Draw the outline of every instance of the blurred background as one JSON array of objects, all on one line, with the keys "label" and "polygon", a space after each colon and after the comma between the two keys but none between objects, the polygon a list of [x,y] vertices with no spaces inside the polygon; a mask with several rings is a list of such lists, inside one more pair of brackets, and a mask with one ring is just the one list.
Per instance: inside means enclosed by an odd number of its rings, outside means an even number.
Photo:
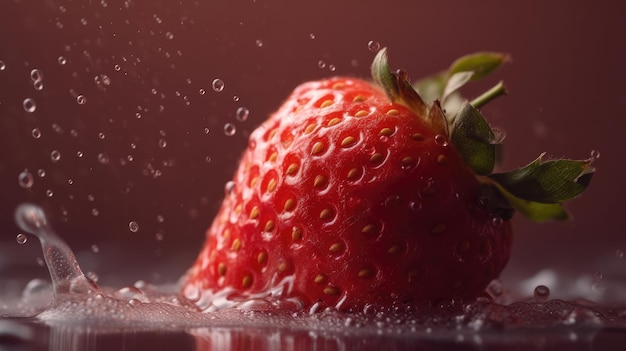
[{"label": "blurred background", "polygon": [[622,134],[626,123],[626,12],[618,1],[470,1],[316,1],[256,0],[236,1],[8,0],[0,2],[0,280],[8,282],[47,276],[39,243],[31,235],[22,246],[15,239],[22,231],[14,224],[13,211],[22,202],[36,203],[45,209],[54,228],[76,253],[84,271],[96,273],[103,285],[129,284],[140,279],[158,283],[175,281],[194,260],[218,206],[250,132],[278,107],[297,84],[333,75],[367,77],[374,52],[370,43],[389,48],[391,67],[405,69],[414,80],[447,67],[457,56],[483,50],[510,52],[513,60],[485,82],[476,83],[463,91],[470,98],[503,78],[510,94],[482,109],[491,124],[507,131],[502,169],[522,166],[544,152],[551,157],[588,158],[593,151],[601,157],[594,163],[599,170],[586,194],[568,204],[574,221],[538,225],[516,216],[513,257],[501,280],[506,288],[547,268],[555,270],[566,284],[579,282],[581,276],[593,277],[585,290],[609,280],[626,281],[626,239],[621,197],[625,195]]}]

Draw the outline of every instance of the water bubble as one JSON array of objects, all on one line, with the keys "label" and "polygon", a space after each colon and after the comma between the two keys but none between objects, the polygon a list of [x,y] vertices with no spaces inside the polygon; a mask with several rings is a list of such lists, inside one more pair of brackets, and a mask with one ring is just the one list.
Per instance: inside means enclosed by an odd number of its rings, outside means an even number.
[{"label": "water bubble", "polygon": [[41,132],[39,128],[34,128],[31,133],[33,137],[33,138],[38,139],[41,137]]},{"label": "water bubble", "polygon": [[6,69],[6,65],[4,61],[0,60],[0,71],[2,71]]},{"label": "water bubble", "polygon": [[138,232],[139,230],[139,225],[136,221],[133,221],[129,222],[129,230],[134,233]]},{"label": "water bubble", "polygon": [[550,295],[550,290],[547,286],[543,285],[538,285],[534,290],[534,297],[536,301],[542,303],[547,301]]},{"label": "water bubble", "polygon": [[236,112],[236,119],[240,121],[245,121],[248,119],[249,115],[249,111],[247,108],[243,107],[239,107]]},{"label": "water bubble", "polygon": [[99,215],[99,210],[97,208],[93,208],[91,211],[92,215],[95,217]]},{"label": "water bubble", "polygon": [[30,98],[26,98],[23,102],[23,107],[26,112],[33,113],[36,109],[36,104],[34,100]]},{"label": "water bubble", "polygon": [[46,173],[44,169],[38,169],[37,174],[40,178],[42,178],[46,176]]},{"label": "water bubble", "polygon": [[165,148],[167,145],[167,141],[164,139],[160,139],[158,142],[158,146],[161,148]]},{"label": "water bubble", "polygon": [[50,155],[52,162],[58,162],[60,160],[61,156],[60,152],[57,150],[53,150]]},{"label": "water bubble", "polygon": [[99,153],[97,157],[99,163],[104,164],[108,164],[109,162],[109,158],[106,154],[102,153]]},{"label": "water bubble", "polygon": [[256,46],[260,48],[261,47],[263,46],[263,41],[259,39],[257,39],[255,43],[256,43]]},{"label": "water bubble", "polygon": [[54,194],[52,190],[51,189],[47,189],[49,190],[46,190],[45,195],[48,197],[52,197]]},{"label": "water bubble", "polygon": [[224,131],[225,135],[230,136],[232,136],[236,134],[236,127],[234,124],[230,123],[226,123],[224,126]]},{"label": "water bubble", "polygon": [[318,66],[321,70],[322,69],[326,67],[326,62],[322,60],[319,60],[318,62]]},{"label": "water bubble", "polygon": [[31,80],[34,82],[39,80],[43,80],[43,74],[41,70],[37,69],[32,69],[30,73]]},{"label": "water bubble", "polygon": [[172,40],[174,38],[174,34],[170,32],[167,32],[165,35],[165,36],[168,40]]},{"label": "water bubble", "polygon": [[201,88],[200,90],[199,88],[199,94],[201,95],[205,95],[206,91],[206,90]]},{"label": "water bubble", "polygon": [[596,150],[592,150],[590,154],[590,157],[592,161],[594,161],[600,158],[600,152]]},{"label": "water bubble", "polygon": [[619,249],[615,252],[616,257],[620,259],[624,258],[624,251]]},{"label": "water bubble", "polygon": [[77,152],[76,154],[78,158],[82,158],[84,155],[85,154],[81,151],[77,151]]},{"label": "water bubble", "polygon": [[44,89],[43,81],[39,80],[33,82],[33,87],[36,89],[34,90],[40,91]]},{"label": "water bubble", "polygon": [[86,97],[83,95],[78,95],[76,98],[77,103],[81,105],[85,104],[87,101]]},{"label": "water bubble", "polygon": [[61,56],[59,56],[58,59],[58,63],[61,65],[65,65],[67,63],[67,59],[65,57]]},{"label": "water bubble", "polygon": [[99,246],[96,245],[96,244],[92,244],[94,245],[91,245],[91,251],[94,253],[99,253]]},{"label": "water bubble", "polygon": [[233,181],[227,181],[229,182],[225,183],[224,192],[225,190],[225,195],[228,196],[232,194],[235,188],[235,182]]},{"label": "water bubble", "polygon": [[238,102],[240,98],[238,97],[240,96],[234,95],[233,97],[233,101],[236,102]]},{"label": "water bubble", "polygon": [[121,70],[121,66],[118,64],[114,65],[115,72],[116,71],[120,72],[119,71]]},{"label": "water bubble", "polygon": [[18,176],[18,182],[21,187],[26,189],[30,189],[33,185],[34,181],[33,175],[27,170],[23,170]]},{"label": "water bubble", "polygon": [[98,138],[102,140],[103,138],[104,140],[106,136],[105,133],[101,132],[98,134]]},{"label": "water bubble", "polygon": [[316,37],[317,36],[313,33],[310,33],[309,36],[310,39],[314,40]]},{"label": "water bubble", "polygon": [[85,18],[81,18],[80,21],[82,25],[87,25],[87,20]]},{"label": "water bubble", "polygon": [[219,92],[223,91],[225,84],[222,79],[214,79],[212,83],[212,87],[214,91]]},{"label": "water bubble", "polygon": [[28,238],[27,237],[26,235],[22,233],[18,233],[16,237],[16,242],[17,240],[18,244],[24,244],[26,243]]},{"label": "water bubble", "polygon": [[209,163],[212,161],[212,157],[210,156],[206,156],[205,159],[206,162]]},{"label": "water bubble", "polygon": [[328,67],[331,72],[334,72],[336,69],[335,65],[332,64],[328,66]]},{"label": "water bubble", "polygon": [[367,45],[369,50],[373,52],[376,52],[380,50],[380,43],[376,41],[369,41]]},{"label": "water bubble", "polygon": [[165,238],[164,237],[163,233],[159,233],[161,232],[155,234],[155,240],[157,241],[161,241]]},{"label": "water bubble", "polygon": [[435,143],[438,145],[443,146],[447,146],[449,143],[448,138],[445,136],[441,134],[437,134],[435,137]]},{"label": "water bubble", "polygon": [[421,202],[416,201],[412,201],[410,202],[409,203],[409,208],[414,212],[418,212],[422,209],[422,205]]},{"label": "water bubble", "polygon": [[502,217],[494,217],[493,219],[492,217],[492,222],[493,226],[497,227],[501,227],[504,221]]}]

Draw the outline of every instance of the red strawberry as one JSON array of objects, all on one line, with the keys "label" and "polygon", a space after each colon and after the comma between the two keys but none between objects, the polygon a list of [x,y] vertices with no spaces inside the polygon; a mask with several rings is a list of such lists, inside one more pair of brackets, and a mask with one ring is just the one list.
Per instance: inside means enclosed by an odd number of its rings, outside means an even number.
[{"label": "red strawberry", "polygon": [[[248,146],[218,214],[207,234],[207,241],[197,260],[184,279],[184,293],[192,299],[220,295],[236,300],[272,294],[284,299],[297,298],[304,307],[327,306],[345,310],[361,309],[368,304],[387,306],[397,303],[458,298],[468,299],[480,295],[489,282],[500,275],[509,257],[511,246],[511,217],[514,207],[536,220],[565,217],[560,203],[579,194],[587,185],[593,170],[589,161],[564,160],[543,162],[539,159],[518,171],[489,175],[494,167],[496,137],[476,108],[504,91],[501,85],[471,104],[466,104],[448,121],[438,102],[427,103],[415,92],[402,72],[391,73],[387,67],[385,50],[381,50],[371,69],[378,85],[354,78],[335,78],[306,83],[297,88],[277,112],[251,134]],[[446,76],[436,76],[429,80],[444,101],[468,80],[481,77],[499,65],[506,56],[494,54],[471,55],[455,63]]]}]

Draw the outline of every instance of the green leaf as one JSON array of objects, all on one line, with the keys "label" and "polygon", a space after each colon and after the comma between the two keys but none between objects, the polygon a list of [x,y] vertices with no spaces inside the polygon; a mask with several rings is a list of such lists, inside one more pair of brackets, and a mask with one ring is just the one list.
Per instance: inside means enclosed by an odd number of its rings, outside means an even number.
[{"label": "green leaf", "polygon": [[588,185],[595,170],[591,166],[591,160],[572,160],[564,159],[558,160],[542,161],[543,154],[526,166],[509,172],[490,175],[489,177],[500,185],[516,197],[526,200],[543,203],[560,203],[575,197],[584,191]]},{"label": "green leaf", "polygon": [[492,172],[495,164],[495,151],[496,136],[487,122],[480,112],[469,103],[466,102],[457,116],[455,120],[451,136],[451,140],[468,166],[476,173],[480,175],[487,175]]},{"label": "green leaf", "polygon": [[512,207],[519,211],[529,219],[536,222],[541,222],[551,220],[566,220],[569,218],[568,214],[561,203],[541,203],[522,199],[510,193],[500,185],[496,184],[497,187]]},{"label": "green leaf", "polygon": [[444,102],[447,98],[447,97],[459,89],[464,85],[471,79],[475,72],[469,71],[463,71],[461,72],[457,72],[451,75],[450,76],[447,81],[441,98]]},{"label": "green leaf", "polygon": [[453,62],[448,71],[450,77],[456,73],[469,71],[474,73],[471,80],[476,80],[484,77],[500,66],[502,63],[510,61],[510,56],[507,54],[491,52],[480,52],[471,54],[461,57]]},{"label": "green leaf", "polygon": [[371,68],[371,75],[375,82],[383,88],[392,101],[397,100],[399,94],[398,87],[395,76],[391,72],[389,68],[388,63],[387,48],[382,48],[377,54],[374,59]]}]

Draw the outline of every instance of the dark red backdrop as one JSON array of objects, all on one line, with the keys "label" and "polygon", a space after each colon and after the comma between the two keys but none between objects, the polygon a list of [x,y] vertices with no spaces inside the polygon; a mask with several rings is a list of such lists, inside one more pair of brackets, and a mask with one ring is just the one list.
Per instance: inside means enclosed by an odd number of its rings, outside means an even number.
[{"label": "dark red backdrop", "polygon": [[[447,66],[455,57],[481,49],[509,52],[514,61],[498,72],[511,93],[483,110],[491,123],[508,131],[503,168],[518,167],[544,151],[553,157],[587,158],[591,150],[600,150],[599,171],[587,194],[569,205],[576,221],[539,226],[517,217],[514,256],[504,278],[526,277],[545,267],[575,274],[623,275],[626,259],[620,259],[617,250],[626,250],[621,198],[625,195],[622,147],[626,113],[626,14],[619,2],[565,1],[524,1],[515,3],[496,1],[316,1],[308,3],[291,1],[122,1],[28,1],[6,0],[0,6],[0,77],[0,276],[45,276],[45,270],[35,263],[41,252],[32,236],[25,246],[14,241],[20,231],[13,222],[13,209],[24,200],[40,204],[48,211],[54,227],[76,252],[84,269],[100,274],[109,285],[141,279],[160,281],[177,276],[190,264],[199,249],[249,131],[259,124],[298,83],[332,74],[366,76],[373,54],[366,45],[372,40],[390,48],[392,66],[406,69],[414,79]],[[30,190],[19,186],[18,175],[26,169],[35,176]],[[43,72],[43,90],[36,90],[31,75],[33,68]],[[247,121],[236,120],[235,112],[240,106],[251,110]],[[37,108],[31,114],[22,107],[25,98],[34,99]],[[236,125],[236,135],[228,136],[222,131],[226,122]],[[220,93],[211,88],[216,77],[226,84]],[[139,223],[139,231],[133,234],[128,228],[131,221]],[[53,163],[50,154],[59,150],[61,159]],[[97,155],[104,154],[110,161],[102,163]],[[84,105],[77,102],[78,94],[86,98]],[[31,135],[37,127],[42,137]],[[484,88],[495,80],[476,86]]]}]

